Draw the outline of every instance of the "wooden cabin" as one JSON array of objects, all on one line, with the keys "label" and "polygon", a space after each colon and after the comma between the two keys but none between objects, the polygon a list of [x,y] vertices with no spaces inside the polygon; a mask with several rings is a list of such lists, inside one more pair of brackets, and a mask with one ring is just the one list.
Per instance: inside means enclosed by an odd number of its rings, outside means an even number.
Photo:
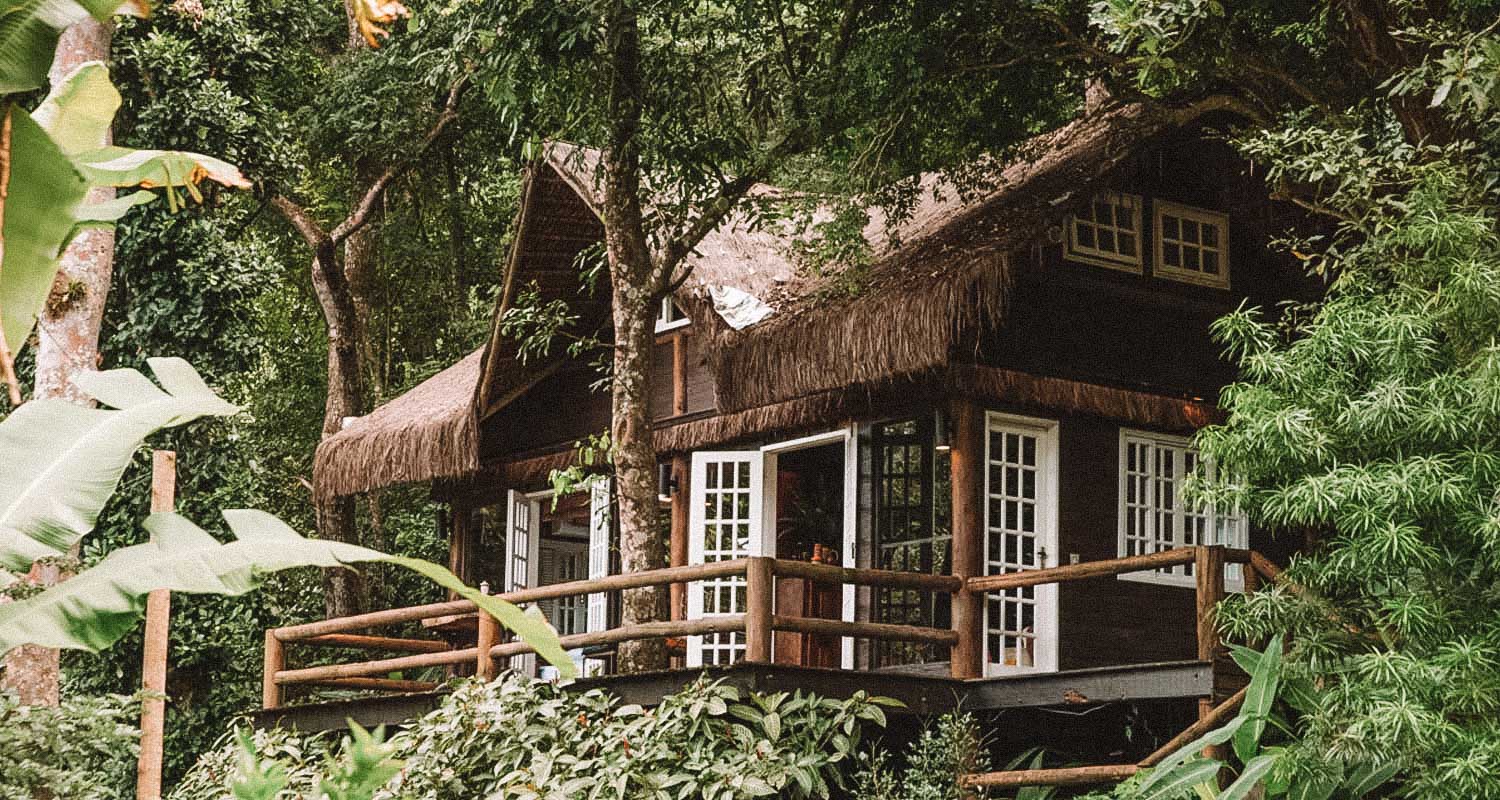
[{"label": "wooden cabin", "polygon": [[[1184,478],[1198,467],[1192,432],[1220,418],[1214,399],[1234,373],[1208,332],[1212,321],[1243,303],[1268,307],[1309,293],[1299,267],[1267,246],[1294,222],[1291,209],[1274,204],[1252,168],[1212,134],[1224,120],[1202,111],[1162,112],[1129,105],[1090,115],[1024,144],[993,186],[969,198],[931,177],[913,217],[893,228],[872,218],[869,263],[817,275],[799,264],[791,236],[733,221],[702,241],[681,290],[662,301],[655,342],[652,410],[671,560],[658,575],[619,575],[607,478],[585,492],[554,499],[547,476],[575,460],[578,441],[608,429],[610,402],[589,359],[523,352],[498,321],[520,302],[565,302],[580,335],[606,330],[608,289],[581,286],[579,259],[602,240],[594,154],[558,144],[526,172],[519,225],[492,334],[485,347],[324,442],[317,451],[315,488],[323,497],[352,495],[399,483],[426,483],[446,508],[454,571],[519,601],[537,600],[589,676],[640,694],[645,678],[613,675],[612,642],[667,635],[682,671],[760,664],[754,685],[895,693],[917,706],[940,707],[958,684],[971,687],[970,707],[1009,707],[1137,697],[1198,699],[1205,715],[1235,687],[1214,663],[1219,644],[1206,610],[1224,592],[1252,587],[1285,561],[1288,546],[1249,526],[1236,509],[1191,507],[1180,496]],[[463,602],[283,629],[268,636],[267,706],[281,705],[286,685],[305,681],[388,689],[425,688],[374,677],[393,665],[478,661],[478,671],[538,666],[484,628],[449,649],[377,661],[366,670],[286,670],[283,643],[314,640],[367,624],[463,615]],[[619,631],[618,589],[670,584],[672,618],[650,631]]]}]

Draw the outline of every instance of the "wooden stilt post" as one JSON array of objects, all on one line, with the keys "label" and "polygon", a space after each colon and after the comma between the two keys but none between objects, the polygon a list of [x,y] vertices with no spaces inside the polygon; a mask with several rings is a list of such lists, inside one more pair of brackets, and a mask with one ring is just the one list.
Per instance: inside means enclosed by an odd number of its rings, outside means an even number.
[{"label": "wooden stilt post", "polygon": [[265,634],[264,647],[263,676],[263,709],[273,709],[281,707],[283,698],[283,691],[275,679],[276,674],[285,668],[284,644],[276,635],[275,630],[267,630]]},{"label": "wooden stilt post", "polygon": [[[170,593],[164,589],[150,591],[147,599],[143,654],[143,689],[148,695],[142,702],[140,746],[137,771],[137,800],[158,800],[161,795],[164,734],[166,678],[168,653],[170,612]],[[153,513],[171,511],[175,508],[176,452],[158,450],[153,452],[152,473],[151,508]]]},{"label": "wooden stilt post", "polygon": [[[984,468],[984,449],[982,411],[971,399],[961,398],[953,403],[951,418],[954,429],[951,439],[951,509],[953,574],[966,580],[983,573],[982,512],[979,500]],[[979,678],[982,672],[983,636],[983,593],[971,591],[966,585],[952,595],[951,625],[959,640],[950,650],[950,669],[952,677],[959,679]]]},{"label": "wooden stilt post", "polygon": [[[1195,550],[1194,572],[1196,583],[1197,659],[1209,664],[1212,677],[1210,695],[1199,700],[1199,720],[1211,716],[1220,699],[1217,694],[1218,680],[1218,671],[1215,664],[1221,644],[1215,617],[1216,606],[1223,600],[1225,593],[1224,579],[1225,563],[1223,546],[1198,546]],[[1204,755],[1214,758],[1223,758],[1227,752],[1223,746],[1207,747]]]},{"label": "wooden stilt post", "polygon": [[[689,558],[690,484],[690,460],[685,454],[672,457],[671,465],[672,475],[677,482],[677,487],[672,496],[669,540],[670,566],[675,567],[686,566]],[[673,621],[686,619],[687,583],[675,583],[670,586],[670,617]]]},{"label": "wooden stilt post", "polygon": [[[493,680],[498,672],[495,659],[491,655],[491,649],[494,645],[499,643],[501,631],[498,621],[482,609],[479,609],[477,619],[477,636],[476,675],[486,681]],[[482,591],[487,587],[481,587]]]},{"label": "wooden stilt post", "polygon": [[746,653],[745,658],[746,662],[769,663],[772,659],[772,625],[774,582],[773,560],[765,557],[753,557],[748,560],[746,575],[747,579],[747,600],[745,620]]}]

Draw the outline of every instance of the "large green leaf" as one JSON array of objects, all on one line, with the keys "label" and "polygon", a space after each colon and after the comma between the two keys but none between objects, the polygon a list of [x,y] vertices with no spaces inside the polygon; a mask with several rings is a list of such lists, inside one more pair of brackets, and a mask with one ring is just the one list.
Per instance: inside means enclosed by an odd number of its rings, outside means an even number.
[{"label": "large green leaf", "polygon": [[137,370],[125,369],[78,375],[74,382],[94,398],[118,410],[84,408],[61,400],[36,400],[22,406],[0,423],[0,453],[6,454],[5,468],[0,471],[0,566],[22,571],[38,558],[64,553],[93,527],[99,513],[143,440],[158,429],[180,425],[207,415],[230,415],[238,409],[218,397],[187,362],[172,357],[148,360],[161,385],[160,389]]},{"label": "large green leaf", "polygon": [[102,21],[118,11],[130,10],[134,13],[143,13],[144,5],[116,0],[1,0],[4,9],[0,14],[0,95],[8,95],[32,90],[44,86],[61,30],[91,16]]},{"label": "large green leaf", "polygon": [[1264,780],[1277,763],[1279,756],[1272,754],[1264,754],[1250,759],[1237,779],[1219,795],[1218,800],[1244,800],[1259,783]]},{"label": "large green leaf", "polygon": [[234,165],[212,157],[189,152],[133,149],[112,146],[86,151],[75,156],[75,165],[91,184],[103,186],[156,188],[182,186],[190,189],[205,179],[238,188],[248,188],[251,184]]},{"label": "large green leaf", "polygon": [[223,544],[185,518],[173,513],[153,514],[146,523],[154,538],[148,543],[117,549],[94,567],[31,598],[0,606],[0,653],[27,642],[48,647],[97,651],[109,646],[133,629],[144,610],[146,594],[155,589],[201,594],[239,595],[254,589],[266,573],[302,566],[332,567],[361,562],[385,562],[408,568],[475,602],[520,636],[569,678],[576,672],[572,661],[558,644],[557,634],[539,613],[522,609],[468,587],[447,569],[421,560],[395,556],[349,544],[304,538],[276,517],[258,510],[225,511],[224,516],[237,539]]},{"label": "large green leaf", "polygon": [[1212,745],[1221,745],[1230,740],[1244,723],[1245,717],[1241,714],[1225,725],[1211,731],[1185,745],[1166,757],[1150,771],[1139,787],[1143,793],[1148,790],[1167,780],[1177,771],[1177,767],[1190,759],[1197,757],[1206,748]]},{"label": "large green leaf", "polygon": [[121,103],[121,96],[111,83],[107,67],[101,61],[90,61],[79,65],[53,88],[43,102],[31,114],[65,154],[71,155],[99,148],[106,141],[115,115]]},{"label": "large green leaf", "polygon": [[1197,787],[1215,780],[1217,775],[1224,766],[1222,762],[1211,759],[1199,759],[1179,764],[1169,769],[1158,768],[1153,771],[1153,776],[1161,776],[1156,780],[1140,786],[1140,797],[1144,800],[1175,800]]},{"label": "large green leaf", "polygon": [[1239,716],[1247,720],[1236,733],[1233,740],[1234,750],[1242,762],[1249,764],[1255,757],[1276,697],[1279,683],[1282,655],[1282,638],[1278,635],[1273,637],[1250,671],[1251,678]]},{"label": "large green leaf", "polygon": [[58,254],[73,228],[76,210],[86,195],[87,185],[67,157],[25,111],[10,105],[10,167],[8,179],[0,188],[0,214],[4,214],[0,229],[0,321],[6,341],[13,353],[21,350],[50,291],[56,271]]}]

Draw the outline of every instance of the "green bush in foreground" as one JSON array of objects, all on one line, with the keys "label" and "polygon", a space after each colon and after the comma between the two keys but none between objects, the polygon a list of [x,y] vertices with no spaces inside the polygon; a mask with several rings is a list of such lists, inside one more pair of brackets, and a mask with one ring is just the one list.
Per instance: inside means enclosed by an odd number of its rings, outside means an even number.
[{"label": "green bush in foreground", "polygon": [[[652,709],[623,705],[602,690],[576,692],[514,674],[492,682],[464,681],[434,710],[391,739],[388,754],[400,764],[400,771],[373,796],[385,800],[560,800],[564,798],[679,799],[727,800],[752,797],[824,798],[844,782],[841,770],[853,759],[865,724],[884,725],[887,700],[860,695],[844,702],[803,694],[744,695],[733,687],[701,680]],[[276,797],[285,800],[318,797],[320,781],[349,767],[330,756],[323,741],[274,732],[255,734],[259,759],[253,768],[262,775],[283,769],[288,779]],[[170,796],[170,800],[232,800],[234,783],[244,777],[233,742],[205,756]]]},{"label": "green bush in foreground", "polygon": [[72,800],[111,800],[134,796],[138,731],[135,726],[140,705],[132,698],[115,695],[65,698],[58,707],[20,705],[14,695],[0,692],[0,800],[33,800],[47,796]]}]

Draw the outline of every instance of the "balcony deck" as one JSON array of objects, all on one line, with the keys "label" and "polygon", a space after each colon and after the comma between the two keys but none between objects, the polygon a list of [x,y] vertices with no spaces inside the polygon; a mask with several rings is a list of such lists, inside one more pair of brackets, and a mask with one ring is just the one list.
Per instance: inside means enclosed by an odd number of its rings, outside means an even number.
[{"label": "balcony deck", "polygon": [[[924,716],[959,708],[977,712],[1043,707],[1089,707],[1106,703],[1209,698],[1214,686],[1213,666],[1209,662],[1179,661],[964,680],[896,671],[857,671],[743,662],[736,665],[583,678],[568,687],[579,692],[599,687],[616,695],[622,703],[651,706],[704,675],[751,692],[807,691],[834,698],[846,698],[859,691],[900,700],[906,706],[892,713]],[[286,727],[308,732],[344,729],[349,718],[368,728],[378,724],[396,728],[436,707],[447,691],[441,690],[294,705],[261,710],[252,717],[256,727]]]}]

